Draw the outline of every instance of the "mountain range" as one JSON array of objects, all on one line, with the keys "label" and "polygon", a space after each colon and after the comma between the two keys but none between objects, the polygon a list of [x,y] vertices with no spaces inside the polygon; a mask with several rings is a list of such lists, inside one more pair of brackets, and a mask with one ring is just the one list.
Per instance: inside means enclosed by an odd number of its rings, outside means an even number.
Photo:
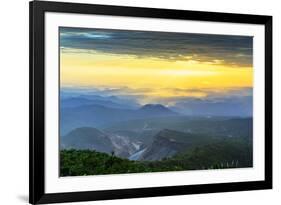
[{"label": "mountain range", "polygon": [[71,98],[62,100],[61,99],[60,110],[60,134],[64,135],[76,128],[83,127],[95,127],[108,126],[111,124],[118,122],[137,119],[142,119],[154,117],[171,116],[175,116],[180,115],[162,105],[158,104],[148,104],[136,109],[130,109],[123,107],[119,104],[108,101],[104,102],[99,100],[95,100],[95,101],[83,98]]},{"label": "mountain range", "polygon": [[105,97],[94,95],[81,95],[74,96],[62,97],[60,101],[60,150],[66,150],[72,149],[81,150],[91,150],[116,156],[125,159],[141,161],[157,161],[172,157],[192,149],[197,146],[204,146],[222,139],[228,140],[232,138],[242,138],[248,143],[252,143],[252,118],[223,116],[187,116],[161,104],[146,104],[142,106],[126,106],[122,100],[113,96]]},{"label": "mountain range", "polygon": [[[227,135],[200,133],[189,133],[175,130],[165,129],[156,129],[152,132],[144,134],[140,131],[139,132],[135,131],[135,132],[128,130],[127,132],[123,131],[102,131],[92,127],[81,127],[74,130],[62,137],[60,144],[62,149],[93,150],[109,154],[113,154],[116,156],[123,158],[127,158],[131,160],[154,161],[165,159],[186,151],[197,146],[202,146],[222,140],[230,140],[234,138],[239,138],[244,139],[244,141],[251,144],[252,143],[246,131],[242,134],[236,134],[231,131],[229,132],[232,133],[231,137]],[[240,124],[239,128],[242,128]]]}]

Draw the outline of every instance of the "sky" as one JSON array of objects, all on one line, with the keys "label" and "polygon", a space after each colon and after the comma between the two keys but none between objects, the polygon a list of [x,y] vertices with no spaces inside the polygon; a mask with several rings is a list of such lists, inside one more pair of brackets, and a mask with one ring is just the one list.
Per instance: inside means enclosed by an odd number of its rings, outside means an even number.
[{"label": "sky", "polygon": [[188,99],[208,100],[213,99],[228,99],[232,97],[249,99],[252,95],[253,71],[253,37],[247,36],[213,35],[203,34],[156,32],[101,29],[72,28],[60,27],[60,77],[62,88],[81,88],[97,90],[104,93],[135,98],[140,104],[153,103],[162,103],[168,105],[173,105]]}]

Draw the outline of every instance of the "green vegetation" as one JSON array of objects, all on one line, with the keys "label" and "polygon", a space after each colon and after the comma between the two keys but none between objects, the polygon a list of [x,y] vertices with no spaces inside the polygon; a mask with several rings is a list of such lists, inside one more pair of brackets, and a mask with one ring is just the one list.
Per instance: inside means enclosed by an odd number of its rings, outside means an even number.
[{"label": "green vegetation", "polygon": [[125,173],[145,172],[145,167],[137,162],[115,157],[114,154],[110,155],[94,151],[86,150],[75,150],[61,150],[61,176],[72,176],[93,175],[104,174]]},{"label": "green vegetation", "polygon": [[229,168],[233,168],[252,167],[252,145],[242,138],[234,138],[230,139],[224,139],[215,143],[208,144],[203,146],[198,146],[185,152],[176,155],[170,158],[166,159],[156,162],[154,162],[154,166],[161,167],[166,167],[172,165],[176,167],[180,167],[182,171],[183,170],[216,169]]},{"label": "green vegetation", "polygon": [[172,157],[163,159],[158,161],[132,161],[114,156],[114,152],[111,155],[94,151],[86,150],[61,150],[60,155],[60,176],[76,176],[89,175],[112,174],[130,173],[151,172],[174,171],[208,169],[238,168],[245,167],[252,167],[252,145],[246,140],[242,138],[229,138],[209,144],[192,148],[178,154]]}]

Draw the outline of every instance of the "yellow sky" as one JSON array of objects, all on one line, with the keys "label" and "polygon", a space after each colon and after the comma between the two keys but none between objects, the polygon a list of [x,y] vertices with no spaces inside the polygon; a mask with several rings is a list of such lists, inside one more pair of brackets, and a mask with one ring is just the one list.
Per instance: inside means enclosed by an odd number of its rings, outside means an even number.
[{"label": "yellow sky", "polygon": [[[250,67],[232,67],[215,60],[211,62],[201,62],[193,60],[191,56],[186,56],[186,61],[171,61],[153,58],[137,58],[133,56],[126,55],[95,53],[83,53],[61,52],[61,59],[60,63],[61,75],[61,82],[62,86],[89,86],[105,88],[127,87],[134,89],[148,89],[145,94],[151,96],[167,97],[180,96],[185,96],[204,97],[206,93],[194,90],[206,89],[222,91],[229,89],[237,88],[252,87],[253,77],[253,69]],[[183,92],[179,91],[176,92],[175,89],[184,90]]]}]

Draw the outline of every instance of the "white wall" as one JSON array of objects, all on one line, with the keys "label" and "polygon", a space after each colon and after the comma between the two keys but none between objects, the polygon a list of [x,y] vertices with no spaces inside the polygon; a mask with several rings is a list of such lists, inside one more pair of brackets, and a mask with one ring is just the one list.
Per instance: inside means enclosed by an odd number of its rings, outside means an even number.
[{"label": "white wall", "polygon": [[[28,0],[19,0],[9,1],[1,1],[0,24],[1,22],[0,41],[0,91],[1,95],[0,102],[0,158],[1,162],[0,175],[0,204],[26,204],[28,199],[28,44]],[[231,1],[221,0],[152,0],[148,1],[140,0],[71,0],[74,2],[81,2],[103,4],[109,4],[133,6],[152,7],[193,10],[260,14],[273,15],[274,25],[274,37],[273,41],[274,47],[274,154],[274,190],[210,194],[182,196],[119,200],[110,201],[79,203],[80,204],[104,204],[112,205],[147,204],[223,204],[234,205],[247,203],[250,204],[278,204],[281,199],[280,189],[281,185],[280,174],[280,135],[280,118],[281,114],[280,110],[281,98],[281,92],[278,92],[281,82],[280,60],[281,12],[281,7],[278,0],[255,1],[245,0],[233,0]]]}]

